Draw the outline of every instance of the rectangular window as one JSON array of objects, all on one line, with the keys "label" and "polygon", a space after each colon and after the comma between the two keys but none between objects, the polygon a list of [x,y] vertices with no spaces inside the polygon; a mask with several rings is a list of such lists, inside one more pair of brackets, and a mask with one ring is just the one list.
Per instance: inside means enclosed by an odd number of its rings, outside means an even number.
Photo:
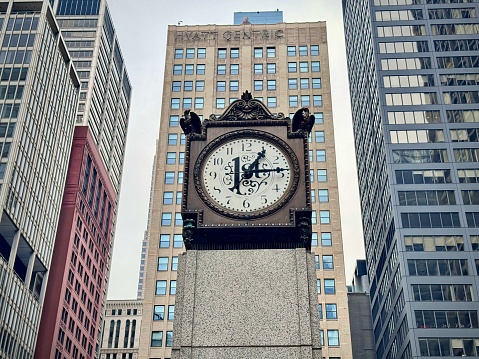
[{"label": "rectangular window", "polygon": [[322,232],[321,235],[321,242],[322,246],[332,246],[332,236],[330,232]]},{"label": "rectangular window", "polygon": [[151,337],[151,347],[162,347],[163,339],[163,331],[153,331]]},{"label": "rectangular window", "polygon": [[310,191],[311,201],[313,203],[317,202],[316,201],[316,193],[314,189]]},{"label": "rectangular window", "polygon": [[267,106],[271,108],[275,108],[277,104],[277,98],[275,97],[267,97]]},{"label": "rectangular window", "polygon": [[222,92],[226,91],[226,81],[217,81],[217,91]]},{"label": "rectangular window", "polygon": [[196,85],[195,89],[197,92],[201,92],[204,91],[205,84],[204,80],[198,80],[196,81]]},{"label": "rectangular window", "polygon": [[153,318],[154,321],[163,320],[164,320],[165,308],[165,306],[163,305],[154,305],[154,309]]},{"label": "rectangular window", "polygon": [[217,98],[216,101],[216,108],[221,109],[225,107],[225,98]]},{"label": "rectangular window", "polygon": [[195,108],[198,109],[203,109],[204,105],[204,98],[200,97],[202,98],[197,97],[196,99],[195,97]]},{"label": "rectangular window", "polygon": [[166,164],[175,164],[176,162],[176,153],[174,152],[167,152],[166,160]]},{"label": "rectangular window", "polygon": [[192,107],[192,98],[183,98],[183,109],[191,109]]},{"label": "rectangular window", "polygon": [[321,87],[321,78],[312,78],[312,88],[315,89],[320,89]]},{"label": "rectangular window", "polygon": [[206,58],[206,48],[198,48],[197,51],[197,57],[198,59],[202,58]]},{"label": "rectangular window", "polygon": [[322,95],[313,95],[313,106],[318,106],[316,107],[322,106]]},{"label": "rectangular window", "polygon": [[321,280],[319,279],[318,278],[316,282],[317,288],[317,294],[321,294]]},{"label": "rectangular window", "polygon": [[320,62],[318,61],[312,61],[311,64],[311,71],[314,72],[320,72]]},{"label": "rectangular window", "polygon": [[325,162],[326,160],[326,150],[316,150],[316,161],[319,162]]},{"label": "rectangular window", "polygon": [[297,79],[291,78],[289,79],[288,80],[288,89],[290,89],[294,90],[298,89],[298,83]]},{"label": "rectangular window", "polygon": [[171,98],[171,108],[174,109],[179,109],[180,107],[180,99],[178,98]]},{"label": "rectangular window", "polygon": [[254,57],[257,58],[262,58],[263,56],[263,48],[254,48]]},{"label": "rectangular window", "polygon": [[162,214],[161,225],[164,226],[170,226],[171,224],[172,218],[172,214],[170,213],[164,213]]},{"label": "rectangular window", "polygon": [[167,331],[166,334],[166,338],[165,347],[171,347],[173,343],[173,331]]},{"label": "rectangular window", "polygon": [[158,295],[166,295],[166,291],[167,281],[165,280],[157,280],[156,283],[156,289],[155,294]]},{"label": "rectangular window", "polygon": [[339,346],[339,330],[327,330],[327,334],[328,346]]},{"label": "rectangular window", "polygon": [[316,113],[312,114],[315,116],[315,124],[322,124],[324,123],[324,119],[323,114],[321,111],[320,113]]},{"label": "rectangular window", "polygon": [[299,65],[300,72],[304,73],[309,72],[309,66],[308,62],[300,62]]},{"label": "rectangular window", "polygon": [[[182,248],[183,246],[183,238],[181,234],[174,234],[173,239],[173,247],[176,248]],[[177,213],[180,215],[181,217],[181,213]]]},{"label": "rectangular window", "polygon": [[[159,247],[162,248],[169,248],[170,244],[170,235],[168,234],[161,234],[160,236]],[[170,224],[166,224],[169,225],[171,224],[171,213],[165,213],[170,216],[169,217]],[[166,220],[168,220],[168,216],[165,216]]]},{"label": "rectangular window", "polygon": [[296,47],[294,46],[288,46],[287,49],[287,55],[290,56],[296,56]]},{"label": "rectangular window", "polygon": [[263,81],[261,80],[254,80],[254,90],[257,91],[262,91],[263,89]]},{"label": "rectangular window", "polygon": [[268,63],[267,66],[267,74],[275,74],[276,72],[276,64],[274,63]]},{"label": "rectangular window", "polygon": [[234,80],[236,81],[230,81],[230,91],[239,91],[239,81],[238,81]]},{"label": "rectangular window", "polygon": [[219,48],[217,53],[217,57],[220,59],[225,59],[227,56],[227,49],[223,48]]},{"label": "rectangular window", "polygon": [[262,74],[263,72],[263,65],[261,64],[254,64],[254,74]]},{"label": "rectangular window", "polygon": [[177,92],[181,91],[181,81],[173,81],[172,84],[172,92]]},{"label": "rectangular window", "polygon": [[170,283],[170,289],[169,294],[171,295],[175,295],[176,293],[176,280],[171,280]]},{"label": "rectangular window", "polygon": [[175,213],[175,226],[181,226],[183,225],[183,221],[181,213],[177,213],[179,212]]},{"label": "rectangular window", "polygon": [[186,51],[186,58],[189,58],[190,59],[195,57],[195,49],[193,48],[187,48]]},{"label": "rectangular window", "polygon": [[173,192],[167,191],[166,190],[163,194],[163,204],[167,205],[172,204],[173,204]]},{"label": "rectangular window", "polygon": [[184,91],[192,91],[193,89],[193,81],[185,81],[184,84]]},{"label": "rectangular window", "polygon": [[337,305],[335,304],[326,304],[326,319],[338,319],[337,316]]},{"label": "rectangular window", "polygon": [[177,178],[177,182],[178,184],[182,184],[183,183],[183,179],[184,175],[182,171],[179,171],[178,174]]},{"label": "rectangular window", "polygon": [[230,58],[239,58],[239,48],[231,48],[230,51]]},{"label": "rectangular window", "polygon": [[178,136],[177,134],[168,134],[168,145],[175,145],[177,144],[177,140]]},{"label": "rectangular window", "polygon": [[198,64],[197,67],[196,74],[199,75],[204,75],[205,73],[205,65],[203,64]]},{"label": "rectangular window", "polygon": [[[322,303],[318,304],[318,309],[319,319],[322,320],[323,318],[323,313],[322,304],[320,304]],[[321,345],[323,345],[322,343]]]},{"label": "rectangular window", "polygon": [[335,280],[333,279],[324,279],[324,288],[325,294],[335,294]]},{"label": "rectangular window", "polygon": [[175,305],[169,305],[168,308],[168,315],[167,320],[170,321],[174,320]]},{"label": "rectangular window", "polygon": [[319,143],[323,143],[325,142],[325,138],[324,131],[315,131],[315,142]]},{"label": "rectangular window", "polygon": [[165,172],[165,184],[173,184],[174,182],[175,176],[174,172]]},{"label": "rectangular window", "polygon": [[158,257],[158,265],[157,270],[160,271],[167,271],[168,269],[168,267],[169,257]]},{"label": "rectangular window", "polygon": [[330,222],[330,211],[328,210],[324,210],[320,211],[320,223],[323,224],[329,224]]},{"label": "rectangular window", "polygon": [[309,89],[309,79],[307,78],[301,78],[300,81],[300,88],[303,89]]},{"label": "rectangular window", "polygon": [[318,196],[319,202],[329,202],[329,191],[326,189],[319,189],[318,192]]},{"label": "rectangular window", "polygon": [[307,56],[308,54],[308,47],[306,46],[299,46],[298,48],[299,56]]},{"label": "rectangular window", "polygon": [[298,105],[298,96],[294,95],[293,96],[289,96],[289,106],[292,107],[297,107]]},{"label": "rectangular window", "polygon": [[311,222],[313,224],[317,224],[317,214],[316,210],[314,210],[312,211]]},{"label": "rectangular window", "polygon": [[315,267],[318,271],[320,268],[320,264],[319,255],[316,255],[314,256],[315,260]]},{"label": "rectangular window", "polygon": [[183,49],[175,49],[174,57],[175,59],[179,59],[183,58]]},{"label": "rectangular window", "polygon": [[322,257],[323,265],[323,269],[327,269],[326,270],[330,269],[334,269],[333,256],[331,255],[323,255]]},{"label": "rectangular window", "polygon": [[192,64],[186,64],[185,67],[185,75],[193,75],[194,73],[194,65]]},{"label": "rectangular window", "polygon": [[172,271],[177,271],[178,263],[178,257],[172,257],[171,268]]},{"label": "rectangular window", "polygon": [[177,115],[170,115],[169,122],[169,126],[172,127],[177,127],[179,124],[179,116]]},{"label": "rectangular window", "polygon": [[310,96],[308,95],[301,95],[301,105],[302,107],[306,107],[310,106]]},{"label": "rectangular window", "polygon": [[268,58],[272,58],[276,57],[276,51],[275,47],[267,47],[267,56]]},{"label": "rectangular window", "polygon": [[296,73],[297,71],[297,63],[295,62],[288,62],[288,73]]},{"label": "rectangular window", "polygon": [[239,73],[239,64],[230,64],[230,74],[233,75],[238,75]]},{"label": "rectangular window", "polygon": [[182,192],[180,191],[179,190],[176,194],[176,204],[181,204],[182,202]]},{"label": "rectangular window", "polygon": [[275,91],[276,89],[276,80],[267,80],[267,90],[270,91]]},{"label": "rectangular window", "polygon": [[173,75],[181,75],[182,73],[182,65],[175,64],[173,68]]},{"label": "rectangular window", "polygon": [[310,48],[310,55],[315,56],[319,55],[319,45],[311,45]]}]

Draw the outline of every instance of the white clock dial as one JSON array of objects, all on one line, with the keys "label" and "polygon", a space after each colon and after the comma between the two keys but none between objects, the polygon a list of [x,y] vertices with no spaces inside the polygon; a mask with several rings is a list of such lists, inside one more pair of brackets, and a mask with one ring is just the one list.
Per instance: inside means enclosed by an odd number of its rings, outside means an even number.
[{"label": "white clock dial", "polygon": [[249,213],[269,208],[280,200],[288,190],[292,181],[292,164],[284,150],[272,142],[256,137],[241,137],[223,143],[211,151],[205,159],[201,172],[201,179],[206,193],[213,201],[226,210],[234,212]]}]

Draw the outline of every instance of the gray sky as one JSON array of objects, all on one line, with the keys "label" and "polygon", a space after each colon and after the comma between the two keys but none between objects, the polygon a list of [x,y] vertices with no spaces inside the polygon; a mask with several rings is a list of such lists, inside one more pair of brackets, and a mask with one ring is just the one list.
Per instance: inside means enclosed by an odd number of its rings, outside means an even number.
[{"label": "gray sky", "polygon": [[327,21],[328,39],[331,75],[334,120],[342,223],[345,257],[345,268],[349,284],[355,265],[355,260],[364,256],[353,141],[342,19],[341,0],[314,0],[278,1],[266,0],[259,1],[247,0],[238,1],[202,0],[143,0],[139,1],[121,0],[109,0],[110,10],[133,88],[125,162],[108,295],[108,299],[127,299],[136,298],[136,293],[142,240],[147,220],[152,164],[155,151],[155,142],[158,136],[167,26],[182,21],[182,25],[195,24],[233,24],[233,13],[239,11],[272,11],[277,9],[282,10],[285,22]]}]

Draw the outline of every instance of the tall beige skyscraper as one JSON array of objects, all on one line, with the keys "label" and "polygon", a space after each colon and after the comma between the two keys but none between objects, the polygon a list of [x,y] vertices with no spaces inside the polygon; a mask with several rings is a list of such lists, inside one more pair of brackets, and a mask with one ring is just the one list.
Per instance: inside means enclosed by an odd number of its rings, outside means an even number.
[{"label": "tall beige skyscraper", "polygon": [[185,110],[192,110],[203,118],[223,113],[231,102],[239,98],[244,91],[248,90],[274,113],[281,112],[290,117],[301,107],[308,107],[317,119],[310,140],[311,195],[313,203],[313,237],[312,250],[316,255],[318,303],[321,319],[321,334],[324,342],[323,357],[331,359],[352,358],[350,341],[348,309],[336,168],[326,28],[326,22],[262,24],[240,15],[245,24],[239,25],[169,26],[159,138],[154,175],[145,274],[142,285],[144,304],[141,328],[139,358],[169,358],[171,354],[176,286],[177,255],[183,252],[181,208],[185,138],[178,123]]}]

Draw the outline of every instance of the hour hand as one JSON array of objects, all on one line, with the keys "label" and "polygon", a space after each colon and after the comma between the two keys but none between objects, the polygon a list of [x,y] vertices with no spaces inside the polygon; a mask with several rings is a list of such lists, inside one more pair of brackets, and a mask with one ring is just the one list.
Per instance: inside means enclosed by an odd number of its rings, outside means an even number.
[{"label": "hour hand", "polygon": [[274,172],[279,173],[286,170],[289,170],[289,168],[284,168],[276,167],[278,168],[270,169],[258,169],[252,170],[249,172],[254,173],[263,173]]}]

